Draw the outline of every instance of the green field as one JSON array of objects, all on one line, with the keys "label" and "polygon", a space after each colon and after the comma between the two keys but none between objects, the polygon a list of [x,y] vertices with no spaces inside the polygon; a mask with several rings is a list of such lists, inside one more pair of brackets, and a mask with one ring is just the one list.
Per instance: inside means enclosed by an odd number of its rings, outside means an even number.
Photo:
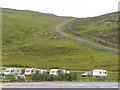
[{"label": "green field", "polygon": [[[15,64],[26,65],[32,67],[42,68],[49,69],[52,67],[58,67],[66,69],[74,69],[87,70],[91,70],[95,68],[100,68],[110,70],[117,70],[118,68],[118,54],[114,53],[110,53],[105,51],[101,51],[96,49],[94,49],[88,46],[71,40],[66,38],[60,34],[56,33],[56,26],[67,20],[73,19],[74,18],[66,17],[59,17],[52,14],[46,14],[38,12],[17,10],[5,9],[3,9],[3,27],[2,25],[3,29],[2,35],[3,33],[2,42],[3,40],[2,46],[3,46],[2,50],[3,50],[2,56],[3,60],[3,65],[8,65]],[[59,39],[54,39],[56,37]]]}]

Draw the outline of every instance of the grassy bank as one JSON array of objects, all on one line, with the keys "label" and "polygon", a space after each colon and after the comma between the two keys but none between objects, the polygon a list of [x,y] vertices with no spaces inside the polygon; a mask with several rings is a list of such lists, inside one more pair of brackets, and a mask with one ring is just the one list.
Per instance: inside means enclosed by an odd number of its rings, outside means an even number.
[{"label": "grassy bank", "polygon": [[71,26],[74,30],[83,34],[86,34],[87,35],[99,37],[107,41],[115,43],[119,43],[118,40],[118,29],[119,31],[118,24],[118,12],[114,12],[112,13],[111,13],[95,17],[85,18],[83,18],[79,19],[79,18],[74,21],[70,24]]},{"label": "grassy bank", "polygon": [[3,9],[3,36],[2,41],[3,39],[3,45],[2,50],[3,48],[2,58],[3,62],[2,60],[3,65],[19,64],[22,65],[30,67],[42,68],[49,69],[52,67],[58,67],[66,69],[74,69],[87,70],[91,70],[97,68],[111,70],[117,70],[118,66],[118,54],[112,53],[111,53],[104,51],[97,50],[85,45],[71,40],[66,38],[63,36],[56,34],[56,26],[60,24],[65,21],[69,20],[72,18],[60,17],[50,14],[46,14],[38,12],[31,11],[19,10]]}]

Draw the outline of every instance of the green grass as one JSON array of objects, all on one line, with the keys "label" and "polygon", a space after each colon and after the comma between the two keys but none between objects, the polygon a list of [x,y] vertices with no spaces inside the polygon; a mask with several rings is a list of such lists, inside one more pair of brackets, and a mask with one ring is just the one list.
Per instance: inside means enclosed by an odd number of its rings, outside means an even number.
[{"label": "green grass", "polygon": [[[92,48],[88,46],[71,40],[64,37],[60,35],[58,36],[52,33],[57,31],[55,29],[57,25],[58,25],[62,22],[67,21],[65,20],[69,20],[72,18],[60,17],[54,15],[39,13],[40,12],[24,11],[5,9],[3,9],[3,39],[3,47],[3,51],[2,55],[3,65],[8,65],[15,64],[26,65],[32,67],[42,68],[49,69],[52,67],[58,67],[66,69],[76,69],[87,70],[91,70],[95,68],[101,68],[109,70],[117,70],[118,66],[118,54],[106,52],[107,51],[102,51],[95,49]],[[53,39],[53,37],[59,37],[59,39]]]},{"label": "green grass", "polygon": [[115,43],[119,43],[118,40],[118,29],[119,31],[118,24],[118,13],[116,12],[112,13],[111,13],[104,15],[96,17],[86,18],[77,19],[75,20],[70,24],[72,28],[76,31],[87,35],[99,37],[107,41]]},{"label": "green grass", "polygon": [[101,46],[105,46],[118,49],[118,47],[116,47],[109,45],[105,45],[92,39],[81,36],[78,35],[69,30],[68,31],[67,25],[67,24],[61,27],[62,32],[64,32],[69,35],[76,38],[88,41]]}]

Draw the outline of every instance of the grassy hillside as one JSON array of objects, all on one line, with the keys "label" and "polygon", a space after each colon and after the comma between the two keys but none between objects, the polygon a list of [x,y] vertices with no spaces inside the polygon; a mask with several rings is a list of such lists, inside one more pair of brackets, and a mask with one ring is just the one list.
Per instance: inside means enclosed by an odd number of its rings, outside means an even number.
[{"label": "grassy hillside", "polygon": [[114,53],[111,53],[104,51],[97,50],[83,44],[75,42],[60,35],[55,33],[55,27],[61,23],[67,20],[72,19],[70,18],[60,17],[50,14],[44,14],[39,12],[27,11],[12,10],[8,9],[3,9],[3,39],[3,54],[3,65],[17,64],[31,66],[43,68],[49,68],[57,66],[62,68],[71,69],[85,69],[90,70],[94,68],[103,68],[111,70],[117,70],[118,64],[118,55]]},{"label": "grassy hillside", "polygon": [[94,36],[96,37],[100,37],[100,38],[105,40],[109,42],[115,43],[119,43],[120,44],[118,41],[118,29],[119,31],[118,24],[118,13],[116,12],[112,13],[111,13],[96,17],[87,18],[83,18],[74,20],[71,24],[71,27],[76,31],[83,34]]}]

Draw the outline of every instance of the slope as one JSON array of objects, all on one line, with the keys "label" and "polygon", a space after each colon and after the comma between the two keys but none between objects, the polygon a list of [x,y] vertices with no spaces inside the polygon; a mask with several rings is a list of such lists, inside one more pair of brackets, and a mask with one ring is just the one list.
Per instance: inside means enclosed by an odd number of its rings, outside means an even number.
[{"label": "slope", "polygon": [[[84,35],[83,36],[87,35],[86,36],[87,38],[91,38],[102,43],[103,44],[109,46],[107,45],[118,46],[115,44],[119,44],[118,39],[118,30],[119,32],[118,23],[118,12],[113,12],[115,13],[111,13],[100,16],[88,18],[83,18],[74,20],[70,25],[71,28],[75,31]],[[119,46],[120,48],[120,45]]]},{"label": "slope", "polygon": [[44,14],[39,12],[31,11],[27,11],[7,9],[3,9],[3,39],[3,65],[7,65],[16,64],[31,66],[32,67],[49,68],[57,66],[62,68],[71,69],[84,69],[103,68],[111,70],[117,70],[118,64],[117,59],[118,61],[118,55],[114,53],[110,53],[105,51],[101,51],[96,49],[94,49],[88,46],[71,40],[57,33],[56,32],[56,26],[68,20],[73,19],[71,18],[64,17],[60,17],[50,14]]}]

